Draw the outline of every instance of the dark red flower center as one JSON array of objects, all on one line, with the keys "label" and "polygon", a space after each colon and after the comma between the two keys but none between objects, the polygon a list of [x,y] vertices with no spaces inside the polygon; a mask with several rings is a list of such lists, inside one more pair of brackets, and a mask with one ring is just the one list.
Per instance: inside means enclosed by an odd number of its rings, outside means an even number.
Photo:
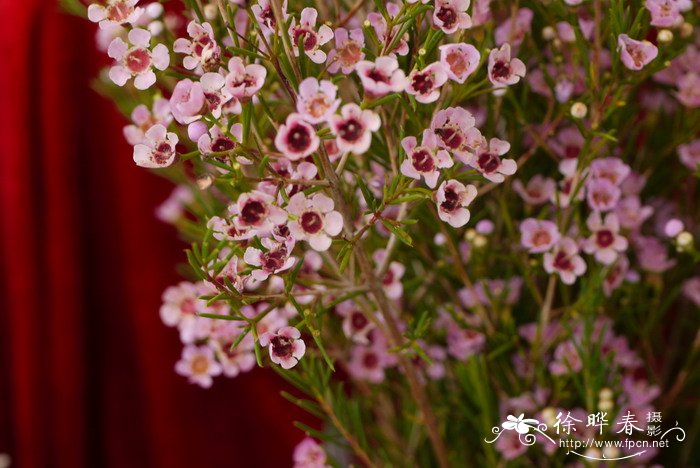
[{"label": "dark red flower center", "polygon": [[235,143],[231,139],[223,137],[219,137],[211,143],[211,148],[213,152],[219,152],[230,151],[235,147]]},{"label": "dark red flower center", "polygon": [[441,7],[437,13],[437,17],[442,21],[444,27],[448,29],[452,28],[455,23],[457,19],[457,13],[451,6],[447,5]]},{"label": "dark red flower center", "polygon": [[503,61],[498,61],[493,64],[492,70],[492,76],[496,78],[500,78],[501,79],[509,77],[511,74],[511,69],[510,64]]},{"label": "dark red flower center", "polygon": [[125,65],[131,72],[136,73],[141,73],[145,71],[150,67],[151,63],[151,58],[150,54],[148,50],[143,48],[136,48],[127,53],[125,60]]},{"label": "dark red flower center", "polygon": [[360,121],[353,117],[350,117],[339,126],[338,131],[338,136],[344,140],[350,142],[354,142],[358,140],[363,134],[364,127]]},{"label": "dark red flower center", "polygon": [[412,165],[417,171],[422,172],[432,172],[435,168],[435,163],[432,156],[427,149],[420,149],[413,152],[411,156]]},{"label": "dark red flower center", "polygon": [[292,354],[293,342],[290,338],[283,336],[277,336],[271,339],[271,343],[272,347],[272,351],[275,356],[282,357],[288,357]]},{"label": "dark red flower center", "polygon": [[169,143],[165,142],[160,142],[156,147],[153,152],[152,157],[155,162],[160,165],[166,164],[168,160],[172,157],[173,151]]},{"label": "dark red flower center", "polygon": [[459,148],[462,144],[464,140],[460,131],[453,127],[442,127],[435,130],[436,135],[438,136],[446,147],[453,149]]},{"label": "dark red flower center", "polygon": [[596,232],[596,242],[600,247],[604,248],[608,247],[612,245],[614,241],[614,236],[612,232],[606,229]]},{"label": "dark red flower center", "polygon": [[257,200],[248,200],[241,211],[241,217],[245,223],[252,225],[256,224],[260,222],[267,211],[265,204]]},{"label": "dark red flower center", "polygon": [[445,188],[445,199],[440,206],[442,210],[448,212],[452,212],[456,210],[460,205],[459,200],[459,196],[453,188],[449,186]]},{"label": "dark red flower center", "polygon": [[379,359],[375,352],[369,351],[363,355],[363,364],[366,368],[371,369],[378,367],[379,363]]},{"label": "dark red flower center", "polygon": [[360,331],[364,329],[367,325],[369,323],[366,317],[362,313],[358,311],[354,311],[351,316],[351,324],[354,331]]},{"label": "dark red flower center", "polygon": [[559,251],[556,255],[553,262],[553,266],[557,269],[563,271],[568,271],[573,270],[573,265],[568,255],[564,252]]},{"label": "dark red flower center", "polygon": [[431,73],[425,72],[427,73],[420,73],[415,75],[412,80],[412,88],[420,94],[428,94],[433,90],[434,84],[433,78]]},{"label": "dark red flower center", "polygon": [[289,147],[296,152],[303,152],[308,149],[311,143],[311,135],[310,131],[307,127],[300,124],[293,124],[292,128],[289,131],[287,139]]},{"label": "dark red flower center", "polygon": [[300,220],[300,224],[304,231],[310,234],[315,234],[321,231],[323,227],[323,219],[317,212],[313,211],[307,211],[302,214]]},{"label": "dark red flower center", "polygon": [[484,173],[491,173],[496,171],[500,165],[500,160],[499,156],[492,153],[481,153],[478,157],[477,163]]}]

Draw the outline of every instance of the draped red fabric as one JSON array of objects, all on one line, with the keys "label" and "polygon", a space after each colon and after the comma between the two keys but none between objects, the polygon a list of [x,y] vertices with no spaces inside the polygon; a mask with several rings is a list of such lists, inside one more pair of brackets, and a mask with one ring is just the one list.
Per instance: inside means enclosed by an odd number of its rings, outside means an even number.
[{"label": "draped red fabric", "polygon": [[90,88],[90,82],[106,61],[94,48],[94,24],[63,14],[53,0],[1,1],[0,6],[1,61],[0,150],[0,452],[11,455],[14,467],[200,467],[289,466],[292,448],[301,436],[290,422],[302,416],[279,396],[280,382],[273,374],[258,370],[233,380],[219,378],[211,390],[201,390],[173,372],[181,349],[176,331],[162,326],[158,314],[161,290],[179,280],[174,266],[185,259],[173,229],[154,220],[153,209],[171,190],[166,182],[133,165],[130,149],[120,136],[125,120],[114,111],[113,106]]}]

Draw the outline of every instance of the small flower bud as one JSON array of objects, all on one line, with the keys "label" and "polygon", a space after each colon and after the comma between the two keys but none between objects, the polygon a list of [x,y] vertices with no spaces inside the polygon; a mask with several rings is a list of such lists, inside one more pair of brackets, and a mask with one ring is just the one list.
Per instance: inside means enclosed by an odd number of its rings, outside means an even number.
[{"label": "small flower bud", "polygon": [[201,190],[205,190],[209,188],[213,183],[215,178],[211,175],[205,175],[197,178],[196,183],[199,189]]},{"label": "small flower bud", "polygon": [[591,447],[592,448],[588,448],[584,453],[584,456],[590,459],[600,459],[601,455],[601,453],[599,449]]},{"label": "small flower bud", "polygon": [[547,407],[542,410],[541,414],[544,421],[548,426],[552,426],[556,421],[556,415],[558,414],[556,410],[551,407]]},{"label": "small flower bud", "polygon": [[553,46],[557,49],[561,49],[562,43],[562,42],[559,38],[555,38],[552,42]]},{"label": "small flower bud", "polygon": [[670,30],[666,29],[662,29],[658,34],[657,38],[659,43],[663,44],[667,44],[673,41],[673,34]]},{"label": "small flower bud", "polygon": [[427,52],[425,48],[420,48],[418,51],[418,55],[420,56],[424,56]]},{"label": "small flower bud", "polygon": [[371,24],[369,20],[365,20],[363,23],[363,27],[367,28],[371,27]]},{"label": "small flower bud", "polygon": [[605,387],[600,390],[599,395],[599,399],[602,400],[612,400],[613,396],[613,391],[609,388]]},{"label": "small flower bud", "polygon": [[619,457],[620,453],[619,449],[616,447],[612,446],[608,446],[608,447],[603,448],[603,454],[605,458],[611,459],[615,459]]},{"label": "small flower bud", "polygon": [[556,37],[556,33],[553,27],[549,26],[547,26],[542,29],[542,38],[547,41],[549,41],[555,38]]},{"label": "small flower bud", "polygon": [[680,30],[680,35],[682,38],[686,38],[690,37],[693,33],[693,25],[687,22],[684,22],[681,27]]},{"label": "small flower bud", "polygon": [[465,232],[465,239],[469,241],[472,241],[477,235],[477,233],[475,229],[471,228]]},{"label": "small flower bud", "polygon": [[492,92],[493,95],[497,97],[504,96],[507,90],[506,86],[501,88],[495,88]]},{"label": "small flower bud", "polygon": [[215,19],[217,17],[218,13],[218,8],[216,4],[215,3],[211,3],[204,6],[203,12],[206,19],[210,21]]},{"label": "small flower bud", "polygon": [[678,219],[674,218],[667,221],[664,227],[664,232],[668,238],[673,238],[679,235],[684,229],[684,223]]},{"label": "small flower bud", "polygon": [[598,402],[598,409],[606,412],[611,411],[614,407],[614,402],[611,400],[602,400]]},{"label": "small flower bud", "polygon": [[682,248],[687,248],[691,246],[692,246],[693,242],[694,241],[693,236],[690,232],[686,231],[683,231],[677,235],[676,240],[677,245]]},{"label": "small flower bud", "polygon": [[488,239],[484,236],[480,234],[477,234],[474,239],[473,241],[473,245],[477,248],[481,248],[487,245],[488,241]]},{"label": "small flower bud", "polygon": [[571,114],[574,118],[581,119],[585,117],[586,117],[588,110],[586,104],[585,104],[581,102],[575,102],[571,107]]}]

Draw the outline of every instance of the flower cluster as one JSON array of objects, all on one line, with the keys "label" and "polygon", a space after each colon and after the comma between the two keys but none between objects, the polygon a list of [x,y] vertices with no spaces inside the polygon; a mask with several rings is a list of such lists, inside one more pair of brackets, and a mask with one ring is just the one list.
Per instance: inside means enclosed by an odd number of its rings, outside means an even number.
[{"label": "flower cluster", "polygon": [[[513,4],[487,0],[420,0],[318,5],[278,0],[186,2],[183,12],[143,0],[101,0],[87,8],[88,19],[99,24],[96,43],[112,60],[104,87],[131,115],[124,132],[138,166],[154,169],[178,185],[155,215],[175,227],[189,244],[190,278],[164,291],[161,319],[178,330],[184,351],[174,370],[199,386],[210,387],[217,376],[233,377],[268,363],[308,397],[290,399],[320,418],[324,430],[310,431],[293,453],[294,467],[448,465],[467,460],[526,457],[530,465],[560,465],[572,461],[545,445],[528,451],[515,432],[498,439],[494,452],[480,441],[486,434],[463,439],[510,414],[525,414],[547,421],[567,405],[574,415],[603,408],[614,419],[628,409],[650,410],[687,398],[691,356],[698,351],[698,316],[687,312],[700,306],[697,185],[700,163],[700,41],[697,6],[687,0],[635,0],[633,9],[623,2],[569,0],[546,6],[534,0]],[[644,462],[662,453],[646,452]]]}]

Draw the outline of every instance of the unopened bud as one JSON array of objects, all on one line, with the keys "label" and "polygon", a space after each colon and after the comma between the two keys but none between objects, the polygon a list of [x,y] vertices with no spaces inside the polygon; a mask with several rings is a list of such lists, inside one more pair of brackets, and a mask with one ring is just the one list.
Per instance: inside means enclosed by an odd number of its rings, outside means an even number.
[{"label": "unopened bud", "polygon": [[473,245],[477,248],[481,248],[485,246],[488,242],[488,239],[484,236],[480,234],[477,234],[473,241]]},{"label": "unopened bud", "polygon": [[599,399],[602,400],[612,400],[613,396],[613,391],[609,388],[605,387],[600,390],[599,395]]},{"label": "unopened bud", "polygon": [[659,43],[666,44],[667,44],[673,41],[673,34],[670,30],[666,29],[662,29],[662,30],[658,32],[657,38]]},{"label": "unopened bud", "polygon": [[367,28],[371,27],[371,24],[369,20],[365,20],[363,23],[363,25],[366,29]]},{"label": "unopened bud", "polygon": [[610,459],[615,459],[619,457],[620,453],[619,449],[616,447],[612,446],[608,446],[608,447],[603,448],[603,454],[605,458]]},{"label": "unopened bud", "polygon": [[475,229],[469,228],[465,233],[465,239],[469,241],[472,241],[477,235],[477,233]]},{"label": "unopened bud", "polygon": [[418,55],[420,56],[424,56],[427,52],[425,48],[420,48],[418,51]]},{"label": "unopened bud", "polygon": [[581,119],[585,117],[586,117],[588,110],[586,104],[585,104],[581,102],[575,102],[571,107],[571,111],[570,109],[571,114],[574,118]]},{"label": "unopened bud", "polygon": [[552,426],[556,421],[557,412],[554,408],[550,407],[547,407],[542,410],[541,414],[544,421],[548,426]]},{"label": "unopened bud", "polygon": [[682,38],[686,38],[690,37],[693,33],[693,25],[687,22],[684,22],[681,27],[680,30],[680,35]]},{"label": "unopened bud", "polygon": [[693,243],[693,236],[690,232],[686,231],[682,231],[684,232],[679,233],[677,237],[676,238],[676,242],[679,247],[684,248],[690,247]]},{"label": "unopened bud", "polygon": [[547,26],[542,29],[542,38],[547,41],[549,41],[555,38],[556,37],[556,33],[553,27],[549,26]]},{"label": "unopened bud", "polygon": [[216,4],[212,3],[204,6],[203,10],[204,16],[207,20],[213,20],[217,17],[218,13],[218,8]]},{"label": "unopened bud", "polygon": [[612,411],[614,407],[614,402],[611,400],[602,400],[598,402],[598,409],[602,411],[607,412]]},{"label": "unopened bud", "polygon": [[213,183],[215,178],[211,175],[205,175],[197,178],[196,183],[199,189],[201,190],[205,190],[209,188]]}]

